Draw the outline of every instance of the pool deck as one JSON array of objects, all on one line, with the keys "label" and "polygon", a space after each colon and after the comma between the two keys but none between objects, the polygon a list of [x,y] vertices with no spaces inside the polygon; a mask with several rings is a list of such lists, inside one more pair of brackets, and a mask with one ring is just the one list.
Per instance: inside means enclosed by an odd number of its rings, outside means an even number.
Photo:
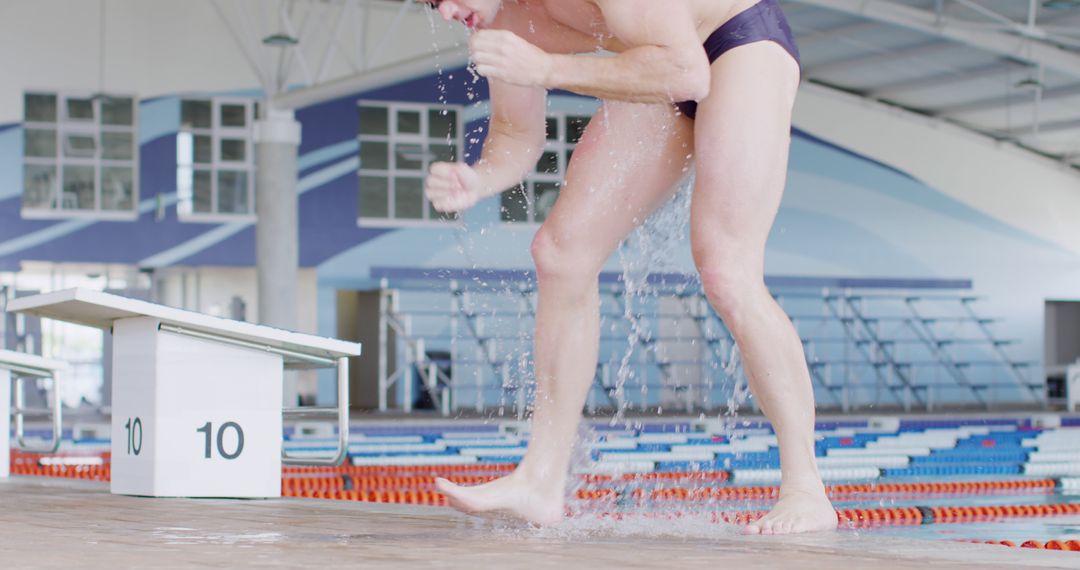
[{"label": "pool deck", "polygon": [[590,529],[558,530],[513,529],[462,516],[449,509],[303,499],[260,500],[154,499],[110,495],[106,484],[66,480],[17,477],[0,481],[0,563],[5,569],[187,567],[222,568],[498,568],[682,568],[713,567],[747,569],[799,568],[804,569],[870,568],[885,569],[968,568],[1080,568],[1080,553],[1031,550],[941,541],[922,541],[874,536],[847,531],[789,537],[753,537],[740,535],[736,529],[704,524],[692,529],[657,521],[631,529],[617,522]]}]

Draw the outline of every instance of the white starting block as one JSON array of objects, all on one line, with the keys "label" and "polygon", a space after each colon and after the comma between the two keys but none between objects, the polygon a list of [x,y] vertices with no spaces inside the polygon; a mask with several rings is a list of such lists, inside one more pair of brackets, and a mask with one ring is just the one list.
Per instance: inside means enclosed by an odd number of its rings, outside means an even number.
[{"label": "white starting block", "polygon": [[[15,439],[17,447],[23,451],[45,453],[53,453],[59,448],[62,436],[62,424],[59,388],[59,373],[67,367],[64,363],[18,352],[0,350],[0,418],[3,422],[3,436],[0,442],[0,478],[7,477],[10,472],[10,429],[12,417],[15,424]],[[50,408],[35,409],[26,407],[23,384],[26,380],[35,381],[41,379],[50,379],[54,382],[53,391],[53,401]],[[52,421],[52,438],[45,446],[31,444],[26,441],[25,417],[51,417]],[[13,406],[11,395],[12,381],[15,388]]]},{"label": "white starting block", "polygon": [[[9,310],[113,331],[111,490],[116,494],[151,496],[261,498],[281,497],[281,464],[340,465],[348,450],[348,357],[361,354],[358,344],[225,319],[90,290],[73,289],[17,299],[9,303]],[[337,408],[283,408],[282,403],[283,369],[337,367],[338,404]],[[339,440],[335,452],[321,456],[292,457],[283,450],[283,413],[297,416],[336,415]]]}]

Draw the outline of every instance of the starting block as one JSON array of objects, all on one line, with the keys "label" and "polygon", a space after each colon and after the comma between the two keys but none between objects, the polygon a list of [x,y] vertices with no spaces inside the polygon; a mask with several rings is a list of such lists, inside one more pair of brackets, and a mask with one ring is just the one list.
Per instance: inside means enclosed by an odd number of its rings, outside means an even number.
[{"label": "starting block", "polygon": [[[215,317],[91,290],[73,289],[17,299],[9,303],[8,310],[113,331],[113,358],[111,444],[111,491],[115,494],[169,497],[277,498],[281,496],[281,464],[314,465],[338,465],[346,457],[348,446],[348,357],[361,355],[359,344]],[[282,407],[283,370],[337,367],[338,404],[335,408]],[[336,450],[324,456],[291,457],[283,449],[283,416],[335,416],[338,436]]]},{"label": "starting block", "polygon": [[[10,434],[11,420],[14,419],[16,445],[20,450],[29,452],[50,453],[57,451],[60,445],[62,436],[62,425],[59,378],[59,374],[67,367],[64,363],[34,355],[4,350],[0,350],[0,416],[3,422],[3,437],[0,443],[0,478],[8,477],[10,468]],[[54,382],[51,408],[28,408],[25,403],[23,381],[36,381],[41,379],[50,379]],[[26,441],[25,422],[26,417],[52,417],[52,437],[44,446],[32,444]],[[12,402],[12,388],[14,384],[14,402]]]}]

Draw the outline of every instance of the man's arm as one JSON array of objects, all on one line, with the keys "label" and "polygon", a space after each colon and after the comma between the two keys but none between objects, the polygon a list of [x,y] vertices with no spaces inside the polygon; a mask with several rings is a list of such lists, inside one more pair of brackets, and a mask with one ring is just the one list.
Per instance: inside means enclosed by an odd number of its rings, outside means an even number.
[{"label": "man's arm", "polygon": [[544,146],[545,136],[545,124],[546,90],[536,87],[522,87],[494,80],[489,82],[491,115],[488,132],[479,161],[472,166],[481,180],[481,193],[485,196],[497,193],[519,184],[535,166]]},{"label": "man's arm", "polygon": [[472,206],[479,200],[507,189],[520,183],[535,165],[544,145],[546,90],[536,87],[522,87],[494,80],[490,84],[491,119],[480,160],[472,167],[462,162],[451,163],[439,162],[433,164],[425,181],[425,193],[435,209],[442,212],[460,212]]},{"label": "man's arm", "polygon": [[709,62],[697,34],[689,8],[683,0],[660,2],[649,0],[594,0],[602,12],[607,26],[611,33],[630,48],[613,57],[578,56],[555,54],[548,83],[550,88],[557,88],[606,99],[616,99],[634,102],[673,102],[702,99],[708,94],[710,81]]},{"label": "man's arm", "polygon": [[592,0],[601,10],[608,30],[629,48],[613,57],[549,54],[508,31],[482,31],[474,35],[471,45],[476,70],[487,77],[512,83],[562,89],[599,98],[636,102],[663,103],[703,99],[709,91],[710,76],[708,59],[699,41],[689,8],[683,0],[660,2],[653,0]]}]

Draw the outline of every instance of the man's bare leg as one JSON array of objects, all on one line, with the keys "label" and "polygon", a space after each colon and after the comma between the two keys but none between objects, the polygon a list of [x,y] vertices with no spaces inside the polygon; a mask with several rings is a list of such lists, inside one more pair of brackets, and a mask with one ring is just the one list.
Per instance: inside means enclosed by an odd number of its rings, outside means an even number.
[{"label": "man's bare leg", "polygon": [[476,487],[461,487],[440,479],[437,488],[448,496],[453,507],[469,513],[491,512],[541,524],[557,523],[565,514],[564,500],[569,464],[584,403],[595,373],[599,338],[599,313],[598,272],[622,239],[672,194],[693,153],[692,124],[684,117],[678,117],[670,105],[639,105],[610,102],[594,117],[576,148],[566,182],[554,208],[534,239],[532,251],[538,274],[538,297],[534,353],[537,386],[529,448],[519,467],[507,477]]},{"label": "man's bare leg", "polygon": [[769,514],[746,527],[748,533],[777,534],[832,529],[837,525],[837,517],[827,497],[815,462],[813,393],[801,343],[791,322],[764,285],[764,246],[777,211],[785,183],[790,135],[790,113],[797,87],[798,70],[794,61],[780,46],[770,41],[740,46],[722,55],[713,65],[711,94],[699,105],[696,122],[697,176],[691,215],[693,252],[707,297],[731,331],[740,349],[751,390],[775,429],[780,449],[782,482],[779,501]]}]

